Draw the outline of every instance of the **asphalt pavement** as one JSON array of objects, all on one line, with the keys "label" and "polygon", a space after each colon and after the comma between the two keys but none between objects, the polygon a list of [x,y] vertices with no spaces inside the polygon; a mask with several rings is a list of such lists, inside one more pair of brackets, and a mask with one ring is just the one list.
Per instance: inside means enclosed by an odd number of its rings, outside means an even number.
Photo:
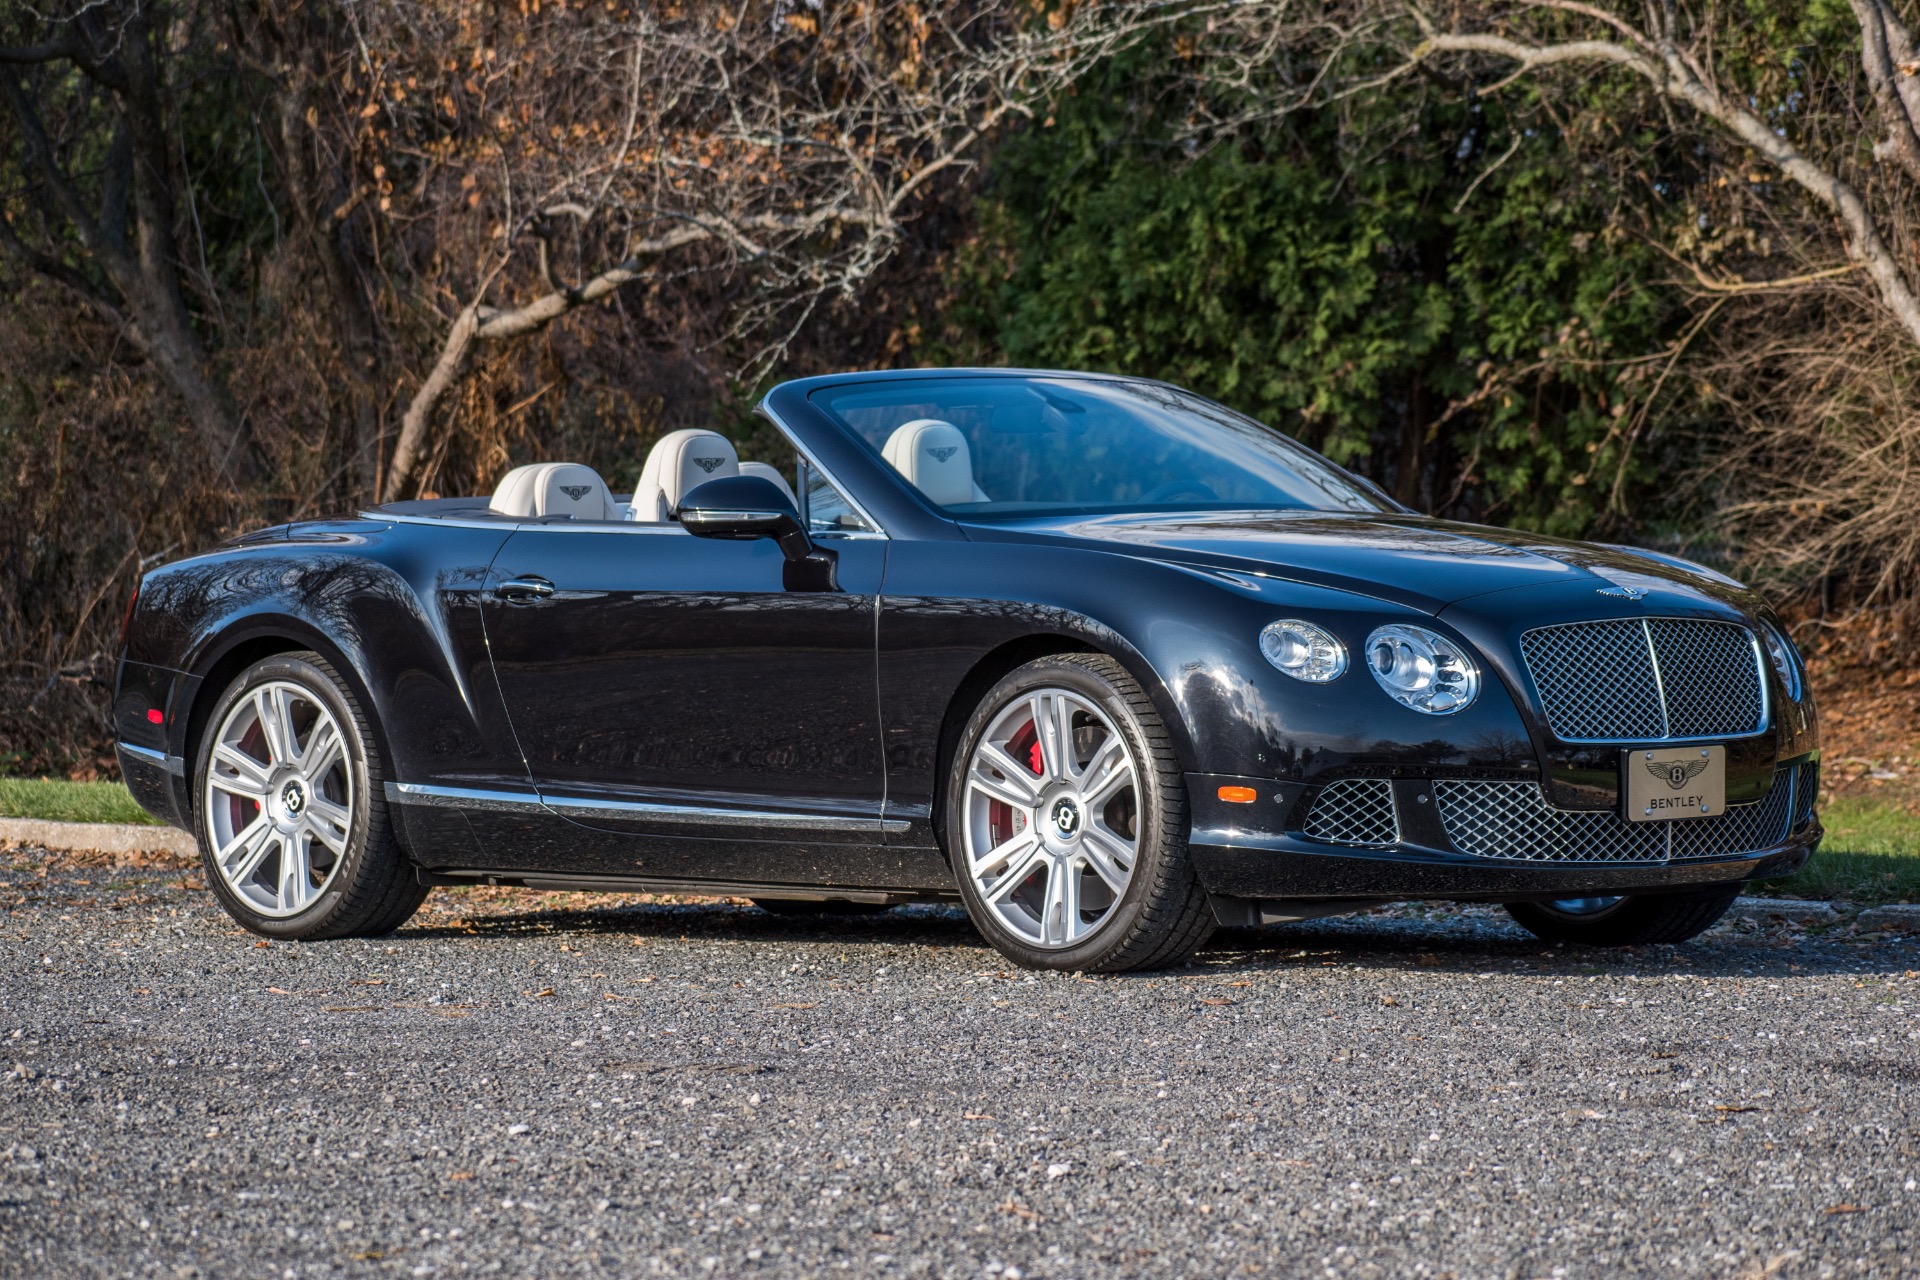
[{"label": "asphalt pavement", "polygon": [[745,904],[679,904],[494,890],[436,893],[413,924],[387,940],[268,945],[230,924],[191,871],[16,849],[0,858],[0,1276],[950,1276],[1891,1277],[1920,1275],[1920,940],[1747,920],[1690,945],[1611,953],[1541,945],[1490,908],[1412,908],[1220,937],[1186,969],[1134,977],[1037,976],[1010,969],[952,909],[916,908],[832,924],[771,917]]}]

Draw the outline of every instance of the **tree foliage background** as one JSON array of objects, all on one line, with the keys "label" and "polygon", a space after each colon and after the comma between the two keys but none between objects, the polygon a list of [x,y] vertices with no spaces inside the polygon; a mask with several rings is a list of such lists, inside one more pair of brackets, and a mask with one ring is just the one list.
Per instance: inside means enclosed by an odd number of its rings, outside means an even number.
[{"label": "tree foliage background", "polygon": [[[0,9],[0,751],[0,770],[88,773],[111,768],[100,719],[121,607],[143,567],[264,523],[350,509],[400,492],[483,492],[512,464],[576,458],[629,485],[653,439],[681,425],[717,425],[753,450],[770,444],[747,410],[771,381],[830,369],[958,362],[1090,368],[1167,377],[1274,423],[1435,515],[1674,548],[1757,576],[1801,608],[1806,636],[1892,655],[1920,606],[1920,524],[1909,516],[1920,429],[1910,392],[1919,344],[1853,222],[1707,107],[1744,102],[1819,171],[1850,185],[1898,280],[1914,267],[1911,171],[1900,142],[1920,114],[1919,70],[1896,8],[1879,0],[1736,0],[1650,11],[1639,5],[1341,0],[1320,3],[788,0],[643,5],[614,0],[80,0]],[[1537,53],[1603,37],[1649,61],[1590,64]],[[1722,99],[1682,95],[1694,73]]]}]

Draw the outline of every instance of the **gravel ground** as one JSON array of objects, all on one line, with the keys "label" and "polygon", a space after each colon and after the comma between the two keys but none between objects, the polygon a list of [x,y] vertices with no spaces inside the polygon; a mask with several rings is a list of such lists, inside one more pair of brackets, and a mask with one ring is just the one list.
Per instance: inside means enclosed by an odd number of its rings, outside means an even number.
[{"label": "gravel ground", "polygon": [[774,918],[747,906],[483,891],[438,892],[410,928],[380,941],[270,946],[232,927],[190,872],[17,850],[0,853],[0,1068],[0,1274],[11,1276],[604,1275],[1281,1276],[1913,1276],[1920,1273],[1920,947],[1911,940],[1743,921],[1685,947],[1604,953],[1541,946],[1490,909],[1403,908],[1337,922],[1225,934],[1191,967],[1166,974],[1093,980],[1010,972],[953,911],[917,908],[829,926]]}]

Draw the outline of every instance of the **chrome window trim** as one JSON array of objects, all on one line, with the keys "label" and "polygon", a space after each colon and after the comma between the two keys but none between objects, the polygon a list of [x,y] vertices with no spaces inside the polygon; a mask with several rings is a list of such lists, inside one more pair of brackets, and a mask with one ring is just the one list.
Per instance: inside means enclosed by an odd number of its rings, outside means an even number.
[{"label": "chrome window trim", "polygon": [[[1554,741],[1574,745],[1632,745],[1652,743],[1681,745],[1738,741],[1761,737],[1772,731],[1773,706],[1768,674],[1772,667],[1754,626],[1747,622],[1715,617],[1693,617],[1682,615],[1647,615],[1638,619],[1655,676],[1656,691],[1660,699],[1663,728],[1670,725],[1670,715],[1656,649],[1651,638],[1651,623],[1658,621],[1685,622],[1704,622],[1739,628],[1745,632],[1755,663],[1760,697],[1760,711],[1757,727],[1749,732],[1681,737],[1664,736],[1656,739],[1612,737],[1590,738],[1560,736],[1552,727],[1538,683],[1516,639],[1514,651],[1530,688],[1531,704]],[[1583,621],[1545,624],[1523,628],[1522,633],[1592,625],[1596,621],[1613,621],[1605,619],[1591,619]]]},{"label": "chrome window trim", "polygon": [[814,453],[801,442],[796,434],[769,405],[764,402],[758,408],[759,413],[773,423],[809,467],[819,471],[847,501],[849,506],[871,527],[871,531],[846,531],[848,536],[871,538],[888,538],[884,525],[860,501],[850,488],[838,480],[832,471],[820,463]]},{"label": "chrome window trim", "polygon": [[684,825],[732,826],[763,830],[795,830],[870,833],[877,827],[888,834],[905,834],[910,828],[908,821],[871,816],[839,816],[759,809],[736,809],[654,802],[632,802],[557,796],[533,796],[525,793],[390,782],[386,784],[390,800],[396,803],[487,811],[550,814],[564,817],[627,820],[653,818]]}]

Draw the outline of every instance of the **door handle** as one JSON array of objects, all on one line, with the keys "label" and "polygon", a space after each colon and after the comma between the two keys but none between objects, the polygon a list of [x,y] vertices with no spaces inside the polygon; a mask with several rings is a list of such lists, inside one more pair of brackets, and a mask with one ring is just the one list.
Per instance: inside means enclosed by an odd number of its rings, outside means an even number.
[{"label": "door handle", "polygon": [[525,576],[506,580],[497,584],[493,589],[494,596],[503,599],[522,599],[543,598],[552,596],[555,590],[554,585],[547,579],[536,576]]}]

